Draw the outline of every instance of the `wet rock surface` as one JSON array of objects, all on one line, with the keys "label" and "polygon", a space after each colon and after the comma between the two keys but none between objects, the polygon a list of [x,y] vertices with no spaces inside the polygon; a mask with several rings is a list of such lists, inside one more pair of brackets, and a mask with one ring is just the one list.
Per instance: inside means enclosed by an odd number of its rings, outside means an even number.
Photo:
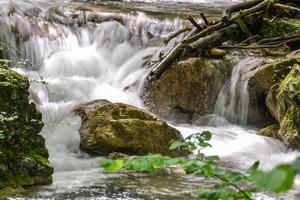
[{"label": "wet rock surface", "polygon": [[50,184],[52,181],[52,177],[53,169],[48,160],[48,151],[45,146],[45,140],[39,133],[43,126],[41,113],[36,110],[34,103],[30,102],[28,89],[29,87],[29,82],[25,77],[4,67],[0,63],[0,147],[0,199],[4,199],[8,196],[13,195],[17,195],[25,192],[22,186],[28,186],[46,184]]},{"label": "wet rock surface", "polygon": [[299,149],[300,147],[300,86],[300,64],[295,64],[292,68],[291,72],[279,83],[273,86],[268,93],[266,101],[268,107],[271,113],[276,119],[279,123],[278,137],[284,141],[288,143],[293,147]]},{"label": "wet rock surface", "polygon": [[191,122],[193,115],[204,115],[213,113],[215,104],[219,93],[226,81],[230,76],[232,64],[231,65],[232,59],[225,57],[223,60],[219,59],[190,58],[173,65],[157,80],[147,83],[143,99],[147,107],[153,112],[164,118],[176,121],[177,122]]},{"label": "wet rock surface", "polygon": [[114,103],[104,100],[97,100],[81,106],[75,110],[75,113],[81,116],[82,120],[82,125],[80,130],[81,140],[81,148],[87,152],[105,155],[115,152],[124,153],[130,155],[142,155],[150,153],[154,153],[171,156],[175,156],[186,155],[186,152],[169,150],[169,142],[172,140],[181,140],[182,138],[179,131],[169,126],[166,122],[152,114],[136,107],[121,103]]},{"label": "wet rock surface", "polygon": [[293,57],[291,58],[281,58],[274,61],[266,61],[266,63],[261,65],[255,73],[253,77],[251,77],[248,84],[249,98],[249,120],[254,124],[270,124],[274,122],[274,119],[265,103],[266,97],[268,92],[273,85],[281,81],[290,71],[293,65],[299,62],[298,58]]}]

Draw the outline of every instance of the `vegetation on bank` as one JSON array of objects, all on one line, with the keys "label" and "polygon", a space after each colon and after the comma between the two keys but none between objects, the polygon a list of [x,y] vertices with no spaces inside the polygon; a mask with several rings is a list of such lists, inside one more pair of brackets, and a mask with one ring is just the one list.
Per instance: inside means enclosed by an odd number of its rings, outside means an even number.
[{"label": "vegetation on bank", "polygon": [[[40,113],[36,110],[34,104],[29,101],[29,84],[26,78],[8,69],[5,65],[0,65],[0,177],[0,199],[10,195],[24,192],[23,186],[52,183],[51,176],[53,169],[48,160],[48,152],[45,146],[44,138],[38,134],[43,126]],[[196,24],[193,30],[187,29],[191,34],[168,54],[161,56],[161,61],[152,73],[154,79],[160,78],[176,59],[196,56],[212,56],[210,49],[215,46],[225,49],[254,49],[275,48],[285,45],[293,49],[299,42],[298,22],[290,23],[291,19],[278,19],[278,17],[295,14],[297,7],[283,7],[275,1],[265,0],[263,1],[256,1],[258,5],[246,4],[242,12],[229,9],[223,20],[200,25]],[[291,164],[282,164],[268,172],[258,171],[259,163],[255,162],[248,172],[233,171],[218,165],[219,158],[215,156],[207,157],[201,153],[200,149],[210,146],[208,142],[212,136],[209,132],[192,135],[184,141],[173,141],[170,150],[181,149],[191,151],[199,150],[196,156],[190,159],[185,157],[173,158],[156,154],[152,154],[145,156],[135,156],[114,160],[102,160],[100,164],[109,172],[115,172],[121,169],[131,170],[150,173],[173,166],[183,167],[185,173],[212,179],[214,184],[199,189],[197,196],[202,199],[251,199],[253,193],[268,189],[275,192],[284,192],[291,188],[296,174],[300,173],[300,160],[298,159]],[[275,115],[280,112],[279,118],[275,117],[279,124],[272,126],[272,135],[288,138],[288,142],[299,149],[299,140],[293,140],[299,138],[300,123],[299,100],[299,61],[297,60],[285,78],[272,87],[268,95],[271,99],[269,109]],[[219,46],[225,41],[241,34],[245,34],[242,41],[235,45]],[[256,31],[253,35],[250,26],[254,26],[253,19],[257,19],[262,24],[261,32]],[[260,51],[269,55],[271,51],[262,51]],[[124,127],[124,123],[115,127]],[[132,130],[132,127],[126,128]],[[117,133],[121,132],[119,128]],[[280,12],[275,8],[279,8]]]},{"label": "vegetation on bank", "polygon": [[176,167],[183,168],[185,174],[203,177],[208,180],[214,180],[208,186],[200,185],[196,195],[199,199],[214,200],[223,200],[252,199],[253,193],[261,192],[268,190],[275,192],[285,192],[292,188],[296,174],[300,174],[300,158],[296,159],[292,164],[283,164],[279,165],[270,171],[266,172],[259,170],[259,161],[255,162],[249,169],[247,172],[243,172],[222,167],[218,164],[219,158],[218,156],[206,156],[200,152],[205,148],[211,146],[208,142],[211,138],[211,133],[206,131],[200,133],[192,134],[183,141],[171,141],[170,149],[181,149],[190,151],[190,153],[197,151],[196,155],[191,156],[191,158],[182,157],[172,158],[167,156],[163,156],[159,154],[151,154],[144,156],[132,156],[121,159],[104,159],[99,162],[100,166],[108,172],[112,173],[122,170],[120,169],[145,173],[154,173],[157,171],[166,169],[170,167]]},{"label": "vegetation on bank", "polygon": [[34,103],[30,100],[29,87],[29,82],[27,78],[8,68],[8,60],[1,60],[0,63],[0,178],[0,199],[5,199],[9,196],[13,196],[26,193],[23,186],[50,184],[52,181],[53,168],[48,160],[48,151],[45,146],[45,139],[39,134],[44,125],[42,121],[42,115],[36,108]]}]

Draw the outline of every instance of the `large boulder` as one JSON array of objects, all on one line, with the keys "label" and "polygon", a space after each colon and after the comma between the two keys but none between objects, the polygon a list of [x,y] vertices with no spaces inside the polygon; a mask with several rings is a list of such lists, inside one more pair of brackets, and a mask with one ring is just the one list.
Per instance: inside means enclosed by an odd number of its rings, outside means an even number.
[{"label": "large boulder", "polygon": [[268,92],[273,85],[280,82],[290,71],[294,64],[300,63],[300,55],[298,59],[297,56],[290,58],[292,57],[281,58],[277,60],[273,61],[266,61],[266,63],[261,66],[260,65],[254,75],[250,78],[248,83],[249,101],[249,112],[248,119],[254,124],[266,125],[274,122],[274,118],[270,114],[269,110],[266,105],[265,100]]},{"label": "large boulder", "polygon": [[6,199],[6,196],[17,195],[25,191],[22,186],[40,185],[43,184],[50,184],[52,181],[52,177],[53,169],[48,160],[48,152],[45,146],[45,140],[39,133],[43,126],[41,113],[36,110],[34,103],[29,101],[29,94],[28,90],[29,86],[29,81],[23,76],[5,67],[0,62],[0,199]]},{"label": "large boulder", "polygon": [[275,117],[279,124],[278,137],[284,141],[288,143],[293,147],[300,149],[300,64],[295,64],[290,72],[281,82],[276,84],[272,87],[268,93],[266,101],[268,107],[272,115]]},{"label": "large boulder", "polygon": [[131,155],[142,155],[150,153],[156,153],[171,156],[187,155],[185,151],[174,151],[169,149],[169,142],[172,140],[182,140],[182,138],[179,131],[169,126],[166,122],[152,114],[136,107],[121,103],[112,103],[105,100],[97,100],[92,102],[82,105],[74,111],[82,118],[82,125],[80,129],[81,141],[81,148],[85,151],[102,155],[106,155],[115,152],[125,153]]},{"label": "large boulder", "polygon": [[205,115],[213,113],[215,103],[219,93],[226,81],[230,76],[233,59],[225,57],[224,59],[192,58],[179,62],[173,65],[157,80],[150,81],[146,83],[145,91],[143,97],[146,106],[153,112],[164,118],[180,122],[191,122],[193,116]]}]

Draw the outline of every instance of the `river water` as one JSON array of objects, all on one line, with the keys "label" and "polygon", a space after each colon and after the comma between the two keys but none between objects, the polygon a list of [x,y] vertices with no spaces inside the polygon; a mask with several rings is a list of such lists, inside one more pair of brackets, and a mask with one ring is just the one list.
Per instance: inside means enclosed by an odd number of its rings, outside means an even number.
[{"label": "river water", "polygon": [[[45,126],[41,134],[46,138],[46,142],[50,155],[50,161],[55,169],[53,184],[48,186],[30,188],[31,194],[30,199],[193,199],[192,193],[196,191],[197,185],[204,181],[198,178],[174,175],[110,174],[105,173],[96,165],[100,158],[91,157],[80,151],[79,147],[80,139],[78,131],[81,125],[80,118],[69,113],[79,104],[98,99],[106,99],[112,102],[122,102],[144,108],[140,96],[145,78],[150,70],[143,67],[147,60],[162,48],[159,44],[160,39],[181,27],[184,22],[180,17],[176,17],[176,12],[183,13],[192,7],[195,13],[202,11],[209,7],[212,16],[220,14],[221,8],[235,1],[217,0],[213,1],[199,0],[166,0],[158,1],[154,0],[96,1],[91,5],[97,5],[95,10],[103,16],[117,16],[123,20],[106,20],[101,23],[89,23],[82,26],[77,25],[71,27],[55,22],[48,22],[44,19],[50,15],[52,8],[59,6],[62,11],[69,13],[68,7],[85,6],[91,7],[87,1],[65,1],[63,7],[61,1],[40,0],[36,1],[8,1],[0,0],[2,12],[0,23],[8,27],[0,29],[0,39],[8,43],[19,51],[32,62],[34,66],[29,65],[25,68],[14,68],[15,70],[28,76],[32,82],[30,88],[33,99],[42,113]],[[221,116],[213,115],[209,116],[214,123],[209,123],[205,126],[195,126],[188,124],[171,124],[185,136],[207,129],[213,133],[212,148],[206,149],[204,153],[208,155],[219,155],[223,161],[234,168],[243,170],[248,168],[255,160],[260,160],[262,169],[269,169],[279,163],[292,161],[300,153],[288,149],[282,142],[274,139],[256,135],[257,128],[247,126],[248,96],[246,83],[249,78],[242,78],[241,70],[256,62],[254,57],[241,61],[233,69],[232,76],[220,93],[215,112]],[[283,195],[283,199],[297,199],[293,195],[299,190],[297,185],[290,195]],[[273,194],[268,197],[260,193],[255,199],[276,199]],[[162,14],[163,9],[171,13],[169,18]],[[229,107],[224,106],[224,99],[230,100]],[[33,12],[37,8],[37,15],[24,14]],[[236,125],[228,121],[244,125]],[[242,97],[237,101],[236,96]]]}]

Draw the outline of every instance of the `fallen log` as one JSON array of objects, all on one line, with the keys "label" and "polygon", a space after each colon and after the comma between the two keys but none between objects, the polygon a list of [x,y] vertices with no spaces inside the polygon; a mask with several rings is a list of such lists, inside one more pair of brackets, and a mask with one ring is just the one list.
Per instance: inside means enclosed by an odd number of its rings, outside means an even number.
[{"label": "fallen log", "polygon": [[90,22],[99,23],[105,22],[108,21],[113,21],[113,20],[117,21],[122,24],[124,24],[124,21],[122,16],[121,15],[115,16],[117,15],[103,15],[96,13],[89,13],[86,17],[86,21]]},{"label": "fallen log", "polygon": [[277,8],[288,10],[294,11],[300,13],[300,9],[296,7],[286,5],[277,3],[276,4],[275,2],[274,7]]},{"label": "fallen log", "polygon": [[[181,42],[179,42],[168,54],[163,57],[163,58],[155,68],[151,71],[149,75],[148,80],[155,80],[159,79],[162,74],[170,67],[171,67],[171,64],[183,53],[185,48],[185,44]],[[196,32],[197,32],[197,29],[195,28],[189,32],[185,38],[189,37]]]},{"label": "fallen log", "polygon": [[250,1],[237,4],[232,6],[228,8],[223,11],[223,19],[226,20],[226,18],[230,18],[229,17],[232,13],[237,12],[241,10],[248,9],[262,2],[264,0],[252,0],[254,1]]},{"label": "fallen log", "polygon": [[186,44],[185,50],[188,55],[195,51],[197,51],[197,53],[201,54],[206,50],[216,46],[220,45],[224,42],[229,40],[237,36],[240,32],[239,26],[236,24],[232,24],[232,25],[214,32],[214,33],[205,37],[203,37],[194,42],[187,45]]},{"label": "fallen log", "polygon": [[183,41],[185,43],[190,43],[194,42],[200,38],[214,31],[216,31],[225,27],[228,26],[233,23],[239,18],[244,17],[257,12],[264,9],[271,1],[269,0],[265,0],[260,3],[248,9],[240,11],[231,15],[228,20],[220,22],[219,23],[209,27],[206,29],[193,36],[188,38]]},{"label": "fallen log", "polygon": [[170,34],[163,39],[164,44],[168,44],[171,40],[179,35],[188,31],[191,31],[192,29],[192,27],[185,27],[177,31]]}]

